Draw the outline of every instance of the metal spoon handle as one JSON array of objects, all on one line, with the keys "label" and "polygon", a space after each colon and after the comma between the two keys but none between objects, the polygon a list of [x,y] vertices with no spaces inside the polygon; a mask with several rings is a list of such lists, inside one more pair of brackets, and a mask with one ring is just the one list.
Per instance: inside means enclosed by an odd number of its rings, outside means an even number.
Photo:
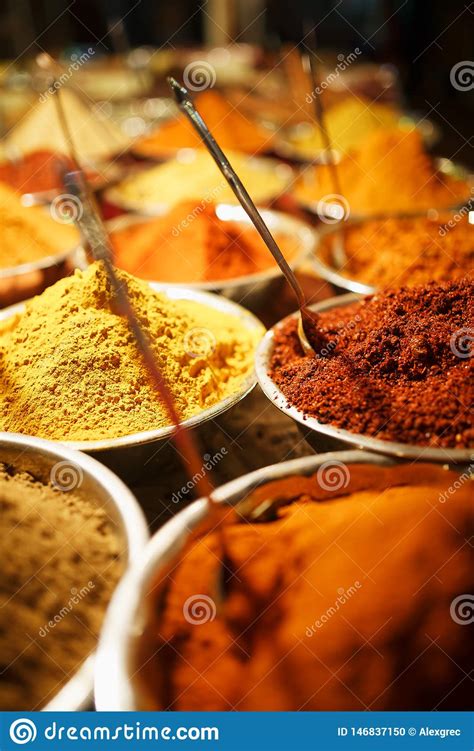
[{"label": "metal spoon handle", "polygon": [[187,116],[202,139],[231,188],[262,238],[266,244],[296,295],[300,309],[306,307],[306,300],[302,289],[299,283],[246,189],[222,150],[212,135],[204,121],[194,106],[186,88],[181,85],[172,77],[168,77],[167,79],[179,107]]},{"label": "metal spoon handle", "polygon": [[308,36],[311,49],[306,58],[311,78],[316,117],[320,130],[322,136],[327,163],[330,171],[335,194],[342,195],[341,184],[336,163],[333,157],[333,153],[329,133],[326,122],[325,109],[319,85],[319,76],[317,66],[316,48],[317,50],[316,34],[314,28],[305,33],[307,38]]}]

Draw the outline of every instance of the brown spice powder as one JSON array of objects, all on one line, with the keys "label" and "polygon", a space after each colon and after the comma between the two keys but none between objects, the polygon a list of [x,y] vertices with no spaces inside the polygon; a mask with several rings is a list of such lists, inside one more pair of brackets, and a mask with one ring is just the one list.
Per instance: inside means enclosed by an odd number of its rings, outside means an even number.
[{"label": "brown spice powder", "polygon": [[35,710],[49,702],[95,648],[104,611],[123,569],[120,543],[105,512],[91,503],[76,490],[62,491],[33,477],[0,464],[0,535],[3,542],[0,572],[0,710]]},{"label": "brown spice powder", "polygon": [[474,358],[470,357],[469,342],[474,330],[474,282],[467,278],[443,284],[430,283],[424,286],[384,292],[355,304],[320,313],[320,326],[327,342],[320,356],[304,356],[297,336],[296,319],[289,320],[275,330],[274,350],[270,362],[270,374],[292,406],[324,423],[356,433],[393,441],[425,446],[466,448],[474,446]]}]

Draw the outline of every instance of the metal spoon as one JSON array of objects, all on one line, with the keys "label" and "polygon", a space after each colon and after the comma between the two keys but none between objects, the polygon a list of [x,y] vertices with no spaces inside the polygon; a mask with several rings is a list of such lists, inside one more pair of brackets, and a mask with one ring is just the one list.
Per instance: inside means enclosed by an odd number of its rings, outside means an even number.
[{"label": "metal spoon", "polygon": [[[334,195],[343,198],[340,178],[338,168],[335,160],[325,114],[325,109],[320,86],[319,87],[320,79],[317,64],[317,57],[316,52],[317,48],[316,33],[314,28],[310,28],[310,24],[306,22],[305,27],[306,34],[304,38],[308,38],[311,49],[304,57],[304,65],[310,74],[314,101],[316,118],[323,140],[326,164],[327,164],[330,172],[333,185]],[[345,251],[342,234],[338,239],[339,265],[342,266],[348,260]],[[334,217],[334,205],[329,203],[327,212],[330,217]],[[319,205],[320,210],[324,212],[325,204],[321,201]],[[344,219],[344,208],[339,219]],[[337,208],[341,209],[340,204]]]},{"label": "metal spoon", "polygon": [[193,126],[200,136],[236,196],[278,264],[295,294],[300,311],[298,326],[298,334],[301,345],[306,354],[315,354],[324,346],[323,337],[319,331],[319,317],[309,308],[303,291],[295,275],[288,264],[270,231],[243,184],[222,150],[210,132],[207,126],[195,107],[186,88],[181,85],[171,76],[167,80],[178,105],[191,122]]}]

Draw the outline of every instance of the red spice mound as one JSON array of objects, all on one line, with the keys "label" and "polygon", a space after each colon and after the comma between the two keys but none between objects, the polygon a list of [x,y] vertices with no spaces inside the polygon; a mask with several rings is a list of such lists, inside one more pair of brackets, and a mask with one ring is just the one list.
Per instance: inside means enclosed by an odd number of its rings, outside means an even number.
[{"label": "red spice mound", "polygon": [[381,439],[426,446],[466,448],[474,446],[474,360],[469,349],[474,330],[474,281],[466,278],[442,284],[431,283],[427,285],[384,292],[343,308],[336,308],[320,314],[320,324],[326,343],[318,356],[305,356],[298,341],[296,319],[289,320],[275,330],[275,344],[270,363],[270,374],[291,405],[320,421],[355,433],[375,436]]}]

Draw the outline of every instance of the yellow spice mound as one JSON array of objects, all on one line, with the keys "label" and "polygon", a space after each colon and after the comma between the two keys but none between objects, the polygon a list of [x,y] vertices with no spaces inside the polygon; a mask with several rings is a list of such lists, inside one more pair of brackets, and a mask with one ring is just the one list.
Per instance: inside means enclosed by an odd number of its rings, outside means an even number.
[{"label": "yellow spice mound", "polygon": [[[114,298],[102,265],[94,264],[87,269],[59,282],[26,304],[26,311],[0,325],[0,430],[14,431],[59,440],[99,440],[162,427],[168,424],[166,413],[149,381],[126,321],[117,312]],[[119,276],[127,287],[132,304],[152,342],[158,363],[172,390],[181,418],[186,419],[235,392],[252,369],[254,348],[259,332],[246,329],[238,319],[195,302],[169,299],[165,294],[155,292],[146,284],[121,271]]]}]

